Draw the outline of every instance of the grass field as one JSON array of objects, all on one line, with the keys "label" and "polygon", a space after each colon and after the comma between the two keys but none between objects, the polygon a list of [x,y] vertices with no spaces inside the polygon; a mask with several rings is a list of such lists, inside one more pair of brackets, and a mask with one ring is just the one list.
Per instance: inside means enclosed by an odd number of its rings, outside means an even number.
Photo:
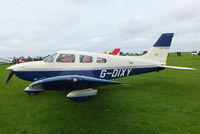
[{"label": "grass field", "polygon": [[67,92],[63,91],[50,91],[44,92],[36,96],[29,96],[23,92],[23,89],[28,86],[29,82],[13,77],[9,83],[5,85],[5,80],[9,72],[5,71],[6,66],[4,65],[0,66],[0,134],[109,134],[180,134],[200,134],[200,56],[193,57],[188,53],[184,53],[182,57],[172,56],[168,56],[168,65],[173,65],[191,67],[197,68],[197,71],[191,71],[167,69],[158,73],[156,72],[129,77],[115,80],[130,84],[130,86],[119,85],[115,86],[98,87],[98,95],[90,100],[77,103],[66,99]]}]

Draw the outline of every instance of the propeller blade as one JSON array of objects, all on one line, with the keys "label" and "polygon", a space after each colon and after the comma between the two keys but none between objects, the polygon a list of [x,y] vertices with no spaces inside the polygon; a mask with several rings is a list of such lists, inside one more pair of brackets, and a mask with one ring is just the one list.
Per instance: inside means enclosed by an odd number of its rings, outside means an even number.
[{"label": "propeller blade", "polygon": [[14,73],[15,72],[11,71],[7,78],[6,83],[8,83],[12,77]]}]

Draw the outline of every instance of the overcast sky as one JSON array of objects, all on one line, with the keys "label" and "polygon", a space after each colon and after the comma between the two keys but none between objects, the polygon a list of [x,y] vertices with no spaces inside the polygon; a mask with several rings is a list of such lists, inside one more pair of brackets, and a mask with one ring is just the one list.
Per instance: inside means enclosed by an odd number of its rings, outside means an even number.
[{"label": "overcast sky", "polygon": [[123,52],[141,52],[150,48],[162,33],[171,32],[175,33],[172,46],[170,51],[183,51],[200,50],[200,0],[128,0],[5,0],[0,0],[0,57],[13,56],[42,56],[62,50],[74,50],[100,52],[109,51],[117,47],[121,48]]}]

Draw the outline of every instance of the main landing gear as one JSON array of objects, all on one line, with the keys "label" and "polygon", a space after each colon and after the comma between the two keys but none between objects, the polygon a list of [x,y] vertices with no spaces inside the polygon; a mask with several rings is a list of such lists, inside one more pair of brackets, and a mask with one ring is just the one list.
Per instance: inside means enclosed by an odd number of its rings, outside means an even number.
[{"label": "main landing gear", "polygon": [[97,90],[96,89],[88,88],[90,89],[86,89],[71,91],[68,95],[67,93],[67,98],[74,101],[84,101],[90,99],[92,97],[96,96],[97,94]]},{"label": "main landing gear", "polygon": [[[69,92],[71,93],[68,93],[66,97],[71,100],[76,101],[84,101],[89,99],[97,95],[97,90],[95,89],[89,88],[87,89],[76,90]],[[37,95],[39,93],[44,91],[44,89],[42,89],[42,88],[38,86],[39,87],[34,87],[31,85],[27,87],[24,91],[29,95]]]}]

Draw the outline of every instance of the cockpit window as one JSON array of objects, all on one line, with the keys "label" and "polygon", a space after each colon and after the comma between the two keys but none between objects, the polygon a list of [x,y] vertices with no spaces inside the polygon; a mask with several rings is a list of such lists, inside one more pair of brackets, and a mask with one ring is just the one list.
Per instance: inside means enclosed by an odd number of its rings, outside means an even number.
[{"label": "cockpit window", "polygon": [[47,57],[42,61],[46,62],[53,62],[57,54],[57,53],[54,54]]},{"label": "cockpit window", "polygon": [[93,61],[93,57],[91,56],[84,55],[80,55],[79,60],[80,58],[80,63],[91,63]]},{"label": "cockpit window", "polygon": [[57,59],[56,62],[70,63],[74,63],[75,61],[75,55],[73,54],[60,54]]},{"label": "cockpit window", "polygon": [[105,58],[97,57],[97,63],[106,63],[107,61]]}]

